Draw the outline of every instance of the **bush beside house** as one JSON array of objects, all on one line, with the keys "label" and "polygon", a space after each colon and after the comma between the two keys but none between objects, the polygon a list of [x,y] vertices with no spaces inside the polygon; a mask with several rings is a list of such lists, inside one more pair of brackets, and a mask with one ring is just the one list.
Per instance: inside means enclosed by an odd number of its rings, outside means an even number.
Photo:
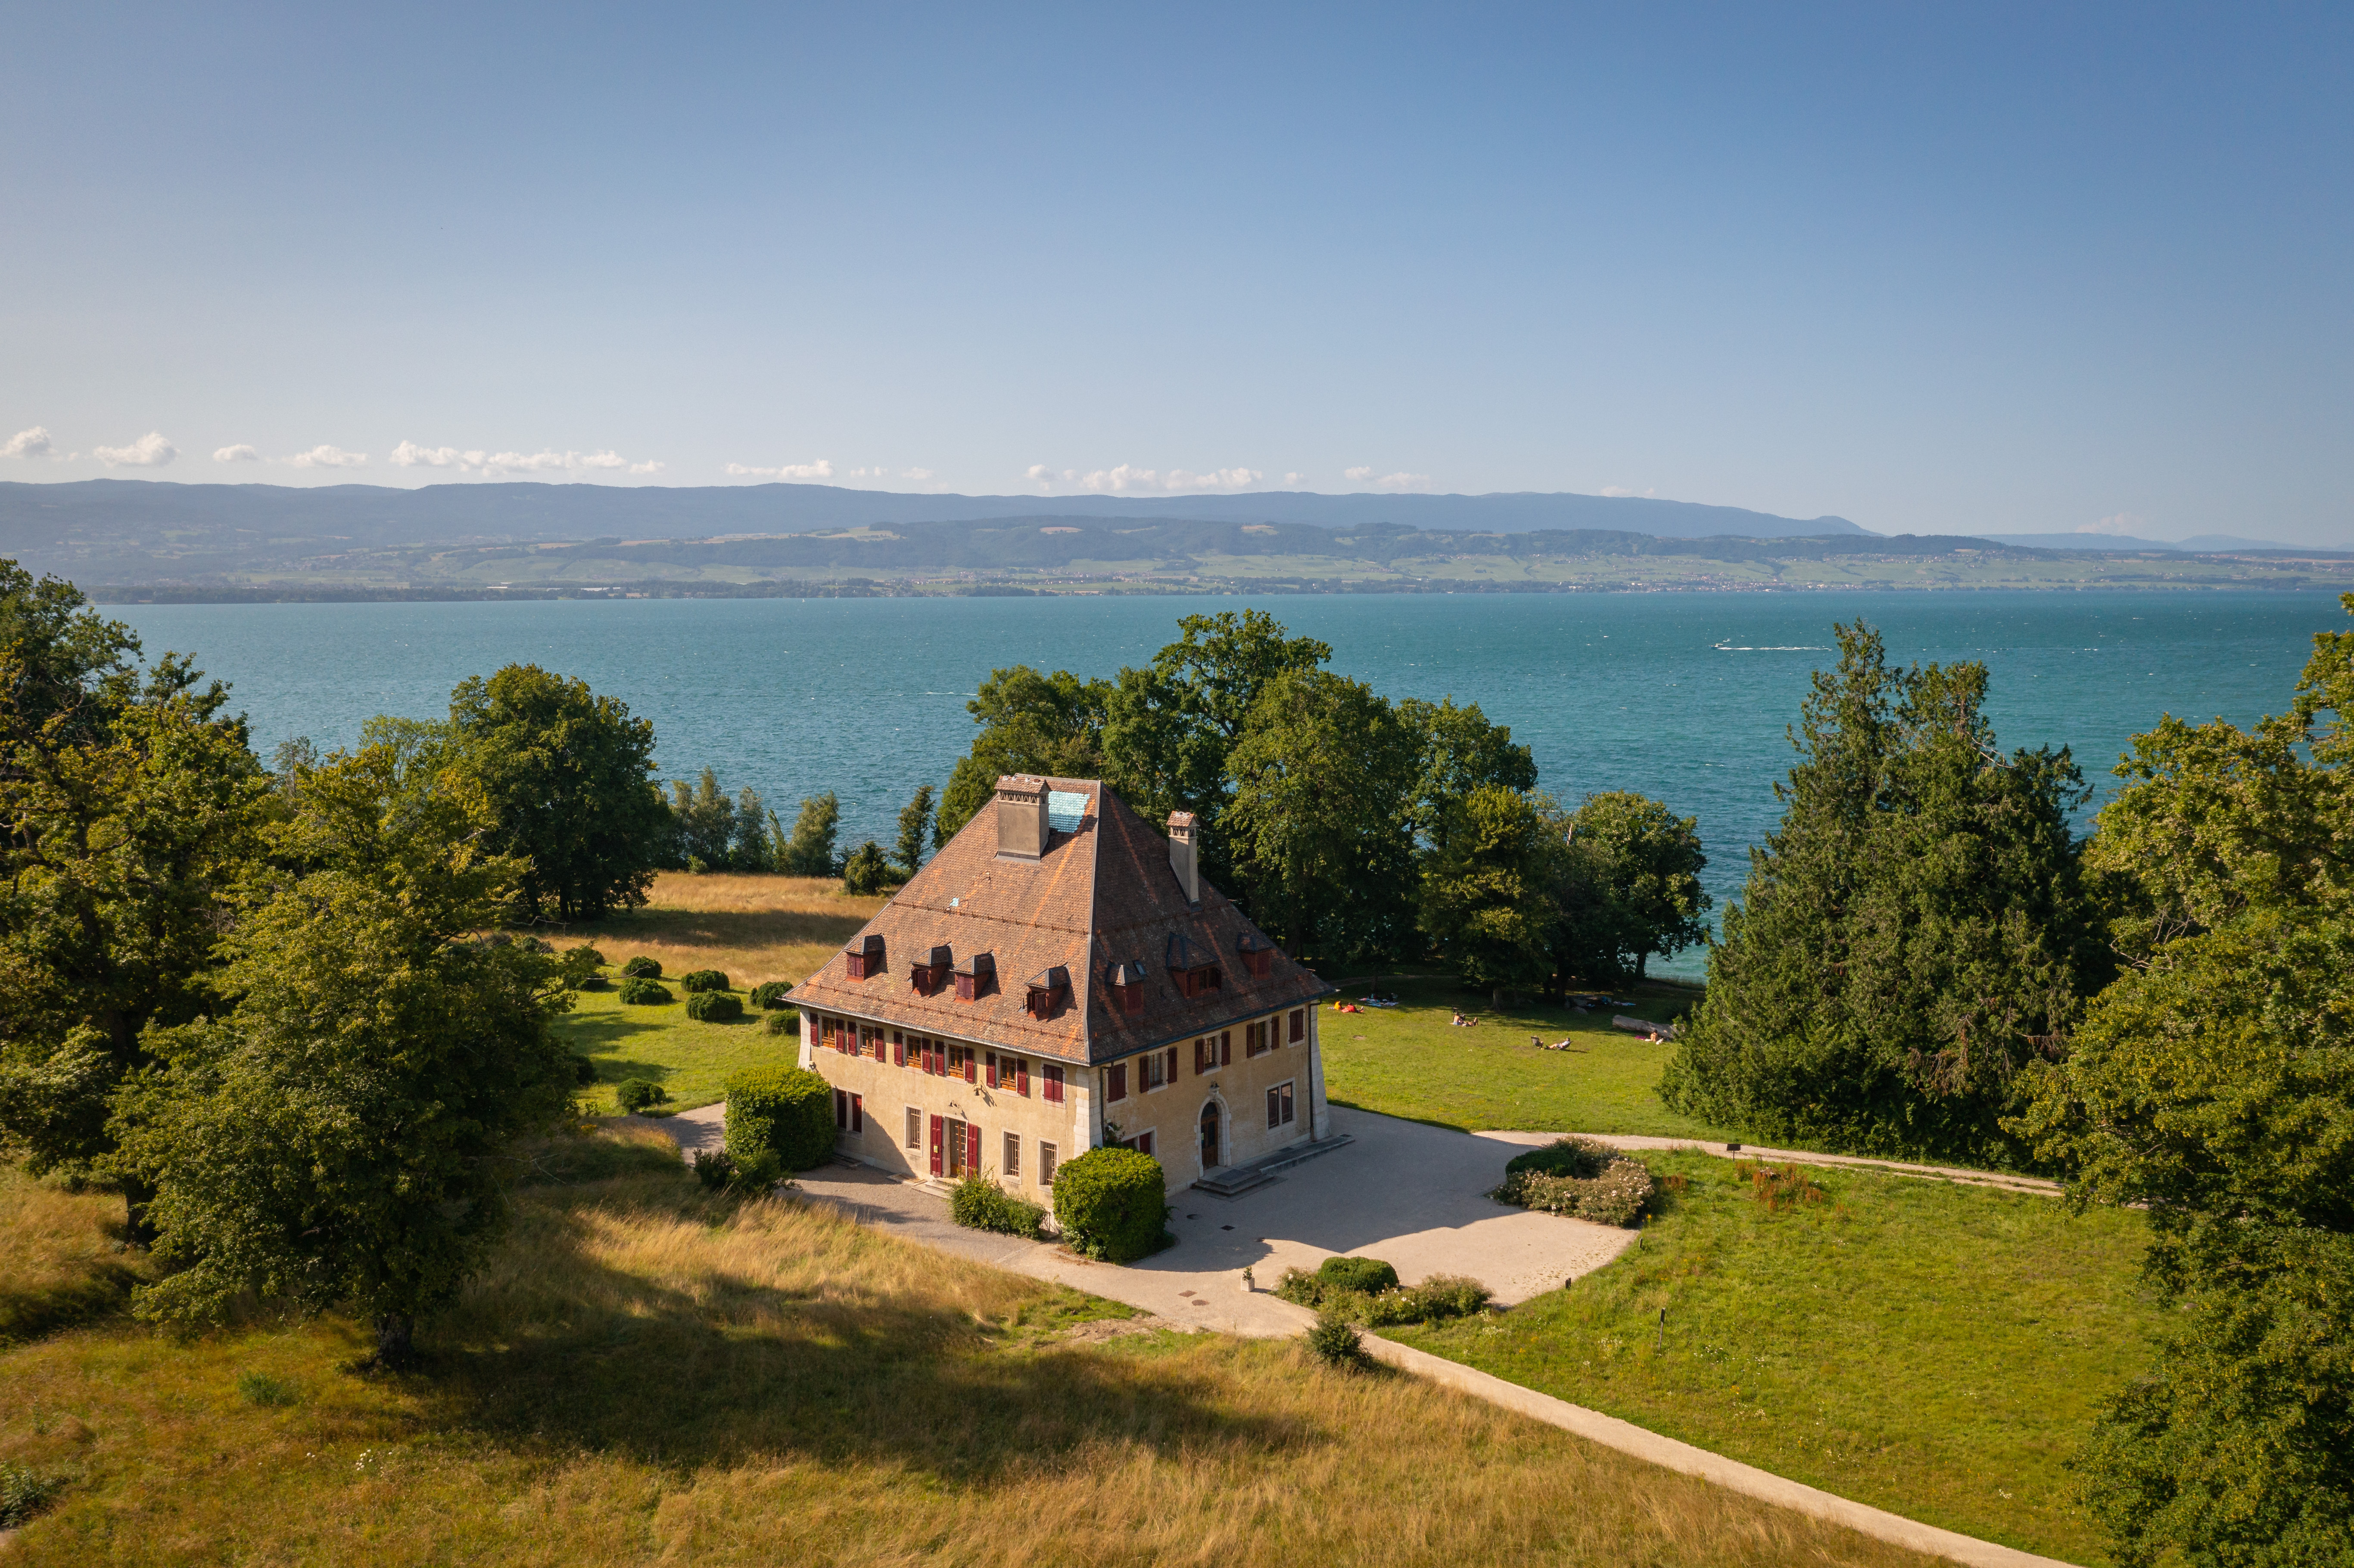
[{"label": "bush beside house", "polygon": [[1109,1262],[1125,1263],[1156,1251],[1165,1244],[1167,1208],[1162,1168],[1153,1157],[1122,1148],[1103,1148],[1088,1151],[1059,1166],[1054,1183],[1054,1212],[1061,1230],[1076,1252]]},{"label": "bush beside house", "polygon": [[747,1069],[728,1078],[726,1093],[725,1148],[738,1168],[748,1168],[764,1154],[773,1154],[785,1171],[813,1169],[832,1158],[835,1138],[832,1086],[819,1074],[801,1067],[765,1066]]}]

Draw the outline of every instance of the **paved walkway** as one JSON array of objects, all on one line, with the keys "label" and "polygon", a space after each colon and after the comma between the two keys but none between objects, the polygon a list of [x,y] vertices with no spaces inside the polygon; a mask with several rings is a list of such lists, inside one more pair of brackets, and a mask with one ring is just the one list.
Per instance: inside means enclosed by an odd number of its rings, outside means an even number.
[{"label": "paved walkway", "polygon": [[[1854,1167],[1873,1169],[1901,1175],[2045,1196],[2059,1196],[2063,1189],[2054,1181],[2014,1173],[1936,1166],[1882,1159],[1788,1150],[1745,1144],[1734,1148],[1723,1143],[1666,1137],[1583,1133],[1575,1135],[1624,1150],[1687,1150],[1727,1159],[1799,1163],[1821,1167]],[[1541,1146],[1566,1135],[1554,1132],[1486,1130],[1472,1136],[1523,1146]]]},{"label": "paved walkway", "polygon": [[[1290,1338],[1313,1322],[1313,1314],[1268,1293],[1284,1266],[1310,1267],[1334,1254],[1381,1256],[1411,1283],[1431,1273],[1466,1274],[1488,1285],[1502,1306],[1518,1303],[1610,1262],[1636,1243],[1638,1233],[1504,1207],[1485,1197],[1519,1148],[1552,1141],[1557,1133],[1458,1133],[1336,1106],[1332,1124],[1354,1143],[1288,1171],[1275,1181],[1229,1201],[1188,1189],[1172,1194],[1177,1245],[1127,1267],[1092,1263],[1058,1247],[956,1227],[938,1191],[864,1167],[825,1166],[794,1179],[803,1197],[837,1205],[861,1224],[960,1255],[1119,1301],[1185,1327],[1253,1337]],[[1979,1568],[2067,1568],[2063,1563],[1932,1527],[1845,1499],[1371,1334],[1365,1347],[1376,1359],[1605,1446],[1762,1500],[1829,1520],[1878,1539]],[[685,1151],[719,1146],[724,1107],[713,1106],[667,1118],[622,1119],[669,1133]],[[1978,1173],[1745,1149],[1743,1157],[1875,1165],[1956,1180]],[[1714,1149],[1680,1139],[1611,1138],[1615,1147]],[[1253,1268],[1258,1288],[1242,1287],[1243,1267]]]}]

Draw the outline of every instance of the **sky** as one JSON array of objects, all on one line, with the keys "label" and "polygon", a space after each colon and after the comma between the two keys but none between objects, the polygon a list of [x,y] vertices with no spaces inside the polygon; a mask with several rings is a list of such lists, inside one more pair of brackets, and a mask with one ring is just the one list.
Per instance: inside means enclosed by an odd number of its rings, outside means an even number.
[{"label": "sky", "polygon": [[0,4],[0,479],[416,484],[513,478],[687,486],[785,480],[983,493],[1163,495],[1256,489],[1631,493],[1847,518],[1881,532],[2117,532],[2349,543],[2354,11],[2343,6],[1136,6],[63,5]]}]

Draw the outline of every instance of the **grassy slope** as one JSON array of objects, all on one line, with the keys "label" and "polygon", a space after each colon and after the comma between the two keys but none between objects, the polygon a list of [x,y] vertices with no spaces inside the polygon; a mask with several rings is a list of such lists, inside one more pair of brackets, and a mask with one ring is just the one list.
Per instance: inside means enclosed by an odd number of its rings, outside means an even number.
[{"label": "grassy slope", "polygon": [[705,1023],[687,1019],[677,975],[709,967],[726,971],[737,995],[769,979],[797,981],[820,965],[881,906],[882,899],[844,896],[828,881],[758,875],[664,874],[657,877],[648,906],[596,925],[577,927],[560,941],[589,940],[609,959],[608,978],[629,958],[643,955],[661,962],[674,1001],[666,1006],[622,1006],[613,988],[583,992],[558,1028],[598,1065],[599,1083],[585,1097],[610,1111],[615,1084],[632,1076],[661,1083],[676,1110],[718,1102],[727,1075],[747,1065],[794,1058],[794,1038],[769,1036],[755,1009],[732,1023]]},{"label": "grassy slope", "polygon": [[[1723,1130],[1669,1110],[1659,1100],[1655,1086],[1672,1047],[1607,1027],[1613,1012],[1663,1020],[1697,993],[1659,984],[1615,993],[1638,1001],[1634,1009],[1601,1009],[1588,1015],[1539,1002],[1522,1002],[1497,1012],[1447,981],[1383,981],[1383,991],[1398,994],[1404,1006],[1349,1015],[1324,1011],[1320,1024],[1329,1099],[1365,1109],[1464,1129],[1567,1130],[1721,1138]],[[1532,1033],[1551,1044],[1568,1036],[1579,1050],[1554,1052],[1530,1048]],[[1448,1021],[1458,1005],[1481,1020],[1477,1028],[1453,1028]]]},{"label": "grassy slope", "polygon": [[1490,1323],[1390,1331],[1408,1342],[1763,1468],[1935,1524],[2079,1563],[2099,1560],[2101,1539],[2076,1504],[2063,1461],[2084,1437],[2097,1404],[2143,1369],[2156,1314],[2135,1284],[2146,1230],[2139,1215],[2108,1211],[2073,1217],[2053,1201],[1848,1171],[1813,1172],[1829,1202],[1769,1214],[1731,1161],[1698,1155],[1662,1155],[1649,1163],[1689,1182],[1621,1261]]},{"label": "grassy slope", "polygon": [[[360,1369],[364,1334],[346,1319],[252,1323],[186,1340],[107,1317],[0,1351],[0,1460],[75,1478],[53,1509],[19,1532],[11,1562],[47,1563],[558,1564],[1233,1563],[1717,1564],[1924,1564],[1928,1561],[1727,1494],[1405,1378],[1321,1372],[1294,1345],[1150,1332],[1082,1343],[1123,1310],[1056,1287],[916,1248],[782,1199],[738,1207],[702,1196],[668,1154],[604,1141],[558,1150],[570,1181],[518,1191],[516,1232],[457,1309],[426,1325],[424,1370],[398,1378]],[[114,1200],[58,1196],[30,1221],[26,1204],[0,1202],[0,1289],[41,1291],[59,1277],[53,1253],[88,1251]],[[291,1402],[260,1404],[239,1389],[256,1372],[277,1381]]]}]

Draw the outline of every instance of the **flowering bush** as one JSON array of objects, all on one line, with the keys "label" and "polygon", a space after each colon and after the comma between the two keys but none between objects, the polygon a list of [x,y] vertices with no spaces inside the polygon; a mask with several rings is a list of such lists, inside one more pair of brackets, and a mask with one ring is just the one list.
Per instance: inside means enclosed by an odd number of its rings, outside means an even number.
[{"label": "flowering bush", "polygon": [[1516,1157],[1508,1165],[1505,1181],[1490,1194],[1498,1202],[1616,1226],[1630,1225],[1640,1216],[1655,1188],[1649,1171],[1639,1161],[1596,1141],[1571,1138]]}]

